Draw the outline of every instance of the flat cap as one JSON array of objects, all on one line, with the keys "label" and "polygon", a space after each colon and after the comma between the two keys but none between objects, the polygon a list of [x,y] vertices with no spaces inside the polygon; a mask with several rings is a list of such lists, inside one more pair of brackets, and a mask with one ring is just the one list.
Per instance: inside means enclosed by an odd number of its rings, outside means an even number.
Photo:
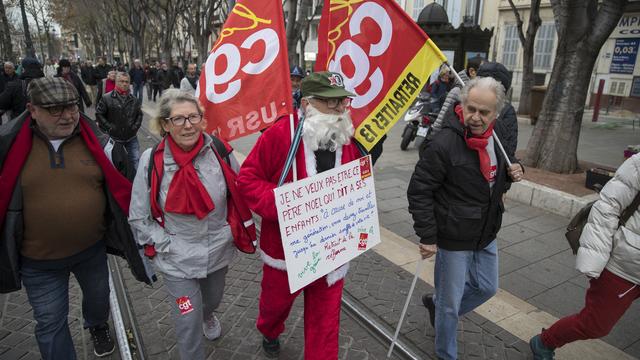
[{"label": "flat cap", "polygon": [[45,108],[50,107],[64,105],[69,105],[78,102],[79,96],[77,91],[74,86],[62,78],[58,77],[41,77],[43,78],[33,79],[29,84],[27,92],[31,104]]}]

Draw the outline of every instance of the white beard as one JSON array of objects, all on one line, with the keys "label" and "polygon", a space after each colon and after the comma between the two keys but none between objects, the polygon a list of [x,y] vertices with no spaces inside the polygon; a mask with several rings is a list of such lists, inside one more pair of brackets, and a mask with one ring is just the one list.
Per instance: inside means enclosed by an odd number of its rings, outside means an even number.
[{"label": "white beard", "polygon": [[303,140],[308,147],[313,151],[322,150],[328,150],[335,152],[337,148],[350,143],[350,140],[354,133],[354,129],[350,115],[348,111],[338,115],[321,113],[309,103],[306,109],[305,118],[303,126]]}]

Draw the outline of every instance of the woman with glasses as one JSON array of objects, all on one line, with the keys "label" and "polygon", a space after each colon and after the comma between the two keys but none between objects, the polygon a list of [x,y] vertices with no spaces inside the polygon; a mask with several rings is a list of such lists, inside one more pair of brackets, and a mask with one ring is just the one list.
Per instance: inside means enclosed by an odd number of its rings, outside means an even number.
[{"label": "woman with glasses", "polygon": [[235,188],[235,175],[240,167],[227,144],[205,133],[207,123],[197,99],[188,93],[175,89],[165,91],[161,99],[157,116],[151,120],[151,127],[162,135],[160,143],[142,154],[133,186],[129,218],[134,236],[163,278],[167,291],[172,298],[174,321],[179,353],[182,359],[205,359],[202,334],[212,341],[221,335],[221,325],[214,313],[222,298],[227,270],[236,252],[234,245],[244,252],[254,252],[255,229],[252,224],[250,211],[242,204]]}]

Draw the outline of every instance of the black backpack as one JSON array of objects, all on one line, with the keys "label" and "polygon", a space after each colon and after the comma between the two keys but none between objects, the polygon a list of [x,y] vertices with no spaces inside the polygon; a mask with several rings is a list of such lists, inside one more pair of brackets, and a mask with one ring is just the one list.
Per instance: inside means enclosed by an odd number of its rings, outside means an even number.
[{"label": "black backpack", "polygon": [[[565,235],[574,255],[577,254],[580,244],[579,240],[583,230],[588,220],[589,215],[595,201],[592,201],[586,205],[573,217],[568,225]],[[623,211],[620,216],[619,227],[625,225],[628,220],[638,208],[640,204],[640,191],[636,196],[631,204],[625,209]]]}]

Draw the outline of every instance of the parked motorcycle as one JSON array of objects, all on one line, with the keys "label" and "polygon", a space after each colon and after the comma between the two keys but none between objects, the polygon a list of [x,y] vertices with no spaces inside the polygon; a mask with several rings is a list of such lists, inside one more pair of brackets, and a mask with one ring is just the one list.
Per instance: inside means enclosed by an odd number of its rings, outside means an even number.
[{"label": "parked motorcycle", "polygon": [[437,117],[437,113],[429,112],[432,107],[428,94],[421,93],[418,97],[413,105],[408,110],[404,117],[404,121],[407,123],[402,134],[402,138],[400,146],[401,150],[406,150],[411,142],[415,140],[415,147],[419,148],[431,129],[431,126]]}]

